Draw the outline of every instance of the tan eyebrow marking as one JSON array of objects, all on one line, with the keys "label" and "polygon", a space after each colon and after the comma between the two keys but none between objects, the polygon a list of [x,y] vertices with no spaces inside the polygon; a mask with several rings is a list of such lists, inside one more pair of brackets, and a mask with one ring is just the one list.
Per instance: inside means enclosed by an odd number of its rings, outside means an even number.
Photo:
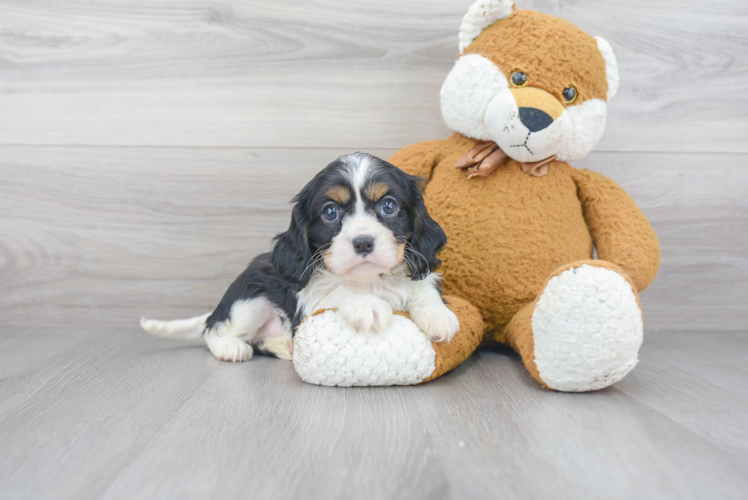
[{"label": "tan eyebrow marking", "polygon": [[351,194],[347,187],[341,185],[336,186],[328,190],[327,196],[334,201],[342,205],[348,203],[351,197]]},{"label": "tan eyebrow marking", "polygon": [[365,193],[368,198],[374,202],[378,201],[388,192],[389,188],[386,184],[382,183],[378,183],[367,186]]}]

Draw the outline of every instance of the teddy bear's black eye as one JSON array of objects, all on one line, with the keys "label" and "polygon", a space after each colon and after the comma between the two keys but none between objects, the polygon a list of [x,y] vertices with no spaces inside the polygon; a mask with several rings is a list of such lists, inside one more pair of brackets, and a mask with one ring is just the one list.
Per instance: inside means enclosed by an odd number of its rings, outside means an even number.
[{"label": "teddy bear's black eye", "polygon": [[576,100],[577,96],[577,92],[575,88],[573,87],[569,87],[565,89],[564,88],[563,95],[566,104],[570,104],[574,102]]},{"label": "teddy bear's black eye", "polygon": [[511,81],[514,86],[519,87],[524,87],[527,83],[527,76],[524,72],[516,71],[511,76]]}]

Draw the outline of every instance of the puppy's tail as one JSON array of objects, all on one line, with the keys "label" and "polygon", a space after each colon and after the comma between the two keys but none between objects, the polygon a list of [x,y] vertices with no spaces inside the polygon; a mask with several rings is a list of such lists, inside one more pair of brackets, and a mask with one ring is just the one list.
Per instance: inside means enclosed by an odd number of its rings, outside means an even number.
[{"label": "puppy's tail", "polygon": [[141,318],[140,325],[146,331],[157,336],[184,339],[197,339],[201,337],[205,327],[205,322],[211,313],[207,313],[193,318],[168,321],[162,321],[154,319]]}]

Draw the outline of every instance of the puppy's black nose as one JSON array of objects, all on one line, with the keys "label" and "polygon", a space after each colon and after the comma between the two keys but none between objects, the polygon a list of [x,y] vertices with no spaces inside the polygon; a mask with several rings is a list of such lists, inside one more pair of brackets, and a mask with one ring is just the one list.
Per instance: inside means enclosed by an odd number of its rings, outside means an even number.
[{"label": "puppy's black nose", "polygon": [[352,243],[356,253],[364,255],[364,256],[372,252],[374,248],[374,238],[365,234],[364,236],[359,236],[353,239]]},{"label": "puppy's black nose", "polygon": [[551,125],[554,120],[545,112],[537,108],[525,107],[521,107],[519,110],[519,116],[522,123],[528,128],[530,132],[536,132],[544,129]]}]

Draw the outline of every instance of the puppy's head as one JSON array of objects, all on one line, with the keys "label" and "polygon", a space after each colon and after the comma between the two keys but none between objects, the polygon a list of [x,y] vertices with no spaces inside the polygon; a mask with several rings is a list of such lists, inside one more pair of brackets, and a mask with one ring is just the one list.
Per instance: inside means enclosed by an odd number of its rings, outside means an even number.
[{"label": "puppy's head", "polygon": [[336,275],[352,279],[368,280],[387,273],[406,262],[413,280],[423,279],[440,265],[437,253],[446,245],[446,237],[442,229],[429,215],[424,204],[419,179],[407,174],[381,159],[362,153],[356,153],[338,158],[311,180],[294,199],[295,204],[289,230],[277,237],[273,255],[274,266],[282,280],[297,289],[305,287],[315,268],[323,266]]}]

